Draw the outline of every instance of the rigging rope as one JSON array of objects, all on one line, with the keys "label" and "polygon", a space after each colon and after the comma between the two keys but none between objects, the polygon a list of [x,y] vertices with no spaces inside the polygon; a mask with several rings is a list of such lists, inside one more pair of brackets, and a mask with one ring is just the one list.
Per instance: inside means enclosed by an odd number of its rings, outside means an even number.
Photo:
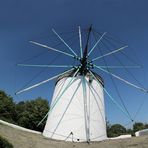
[{"label": "rigging rope", "polygon": [[[104,38],[106,41],[110,42],[110,46],[111,44],[114,48],[116,46],[112,44],[114,43],[113,42],[112,43],[110,39],[112,39],[112,41],[119,43],[121,44],[121,43],[125,45],[128,44],[123,41],[116,38],[116,39],[111,36],[109,36],[109,32]],[[122,51],[121,50],[122,55],[123,53],[125,57],[126,56],[128,60],[137,65],[142,65],[140,61],[139,59],[139,61],[140,63],[139,63],[127,55]],[[101,35],[101,33],[97,32],[99,31],[94,30],[96,34]],[[136,60],[137,59],[139,58],[137,57],[135,53]],[[132,50],[132,55],[134,53]],[[131,47],[130,48],[131,50]]]},{"label": "rigging rope", "polygon": [[[127,67],[126,69],[126,65],[125,67],[124,65],[119,59],[116,55],[113,55],[114,58],[123,66],[125,70],[125,72],[126,70],[128,74],[131,75],[132,79],[133,78],[142,88],[143,86],[136,78],[128,69]],[[106,45],[103,41],[101,41],[104,47],[109,51],[111,51],[108,45],[107,47],[107,43]],[[110,45],[115,48],[115,45],[112,44],[108,38],[108,41],[105,37],[105,41]],[[132,59],[128,56],[122,51],[120,53],[125,56],[126,56],[126,59],[127,57],[130,61],[134,61],[132,60],[130,60]],[[134,64],[137,64],[137,62],[134,62]],[[100,34],[98,32],[95,33]],[[138,63],[138,65],[139,65],[139,64]],[[141,65],[141,64],[140,63],[140,65]]]},{"label": "rigging rope", "polygon": [[[133,120],[124,102],[122,98],[116,85],[112,75],[109,75],[110,78],[116,90],[118,96],[121,102],[121,103],[129,116],[130,116],[130,119]],[[97,45],[99,51],[100,51],[101,56],[103,54],[101,48],[100,49]],[[103,56],[103,60],[106,66],[107,66],[107,62],[106,61],[104,57]],[[94,33],[94,31],[93,34],[96,41],[96,37]],[[110,72],[109,68],[107,67],[107,71]]]},{"label": "rigging rope", "polygon": [[[140,83],[140,81],[138,81],[134,75],[128,70],[130,69],[127,69],[124,65],[119,59],[116,55],[113,55],[118,62],[124,67],[128,74],[130,74],[135,81],[142,87],[144,86]],[[107,45],[102,42],[103,45],[107,47],[106,48],[110,51],[111,51],[108,47]],[[123,52],[120,53],[127,56],[126,57],[128,56]]]},{"label": "rigging rope", "polygon": [[[134,116],[132,122],[128,123],[128,125],[134,122],[133,121],[135,121],[135,119],[138,114],[142,108],[142,105],[143,107],[145,100],[145,96],[144,98],[141,102],[141,103],[138,108]],[[143,87],[143,86],[136,78],[125,66],[125,69],[132,77],[139,85]],[[122,51],[121,50],[121,54],[125,56],[128,60],[135,64],[139,64],[138,65],[140,64],[136,62],[127,55]],[[113,47],[114,47],[116,46],[112,44],[108,37],[109,36],[106,36],[105,41]],[[115,55],[113,55],[119,63],[123,66],[124,66],[117,56]],[[105,44],[104,44],[103,40],[102,43],[102,45],[103,43],[105,47],[106,45],[108,49],[108,46]],[[98,32],[95,33],[100,34]],[[140,65],[142,65],[141,63]]]}]

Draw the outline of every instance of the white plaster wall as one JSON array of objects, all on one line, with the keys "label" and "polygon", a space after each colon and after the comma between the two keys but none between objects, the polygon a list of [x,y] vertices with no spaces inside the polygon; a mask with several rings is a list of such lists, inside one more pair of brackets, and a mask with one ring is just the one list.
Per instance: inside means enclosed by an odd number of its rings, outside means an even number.
[{"label": "white plaster wall", "polygon": [[[68,89],[61,95],[63,91],[72,78],[70,77],[61,79],[56,85],[52,100],[51,106],[53,105],[55,100],[60,98],[56,96],[61,96],[60,99],[55,106],[51,112],[49,113],[45,128],[43,132],[44,136],[49,138],[61,140],[72,141],[72,140],[80,142],[85,141],[87,141],[86,135],[85,120],[85,116],[87,112],[87,114],[88,119],[87,126],[89,129],[89,136],[91,141],[100,141],[106,139],[107,139],[106,132],[105,116],[104,105],[104,99],[102,86],[97,83],[95,79],[90,84],[87,77],[86,89],[87,95],[87,97],[86,98],[83,92],[82,81],[83,81],[81,76],[74,78],[74,81]],[[87,109],[84,113],[84,98],[87,103]],[[73,132],[73,136],[69,133]],[[76,90],[79,85],[79,87],[77,91]],[[68,105],[68,109],[66,111],[66,109]],[[70,100],[72,102],[69,104]]]}]

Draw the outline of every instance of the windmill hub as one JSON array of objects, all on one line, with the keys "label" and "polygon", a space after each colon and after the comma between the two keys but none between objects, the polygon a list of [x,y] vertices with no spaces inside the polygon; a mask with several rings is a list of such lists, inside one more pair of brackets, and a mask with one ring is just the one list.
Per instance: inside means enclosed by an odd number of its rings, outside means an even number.
[{"label": "windmill hub", "polygon": [[85,57],[83,58],[81,58],[80,61],[81,65],[80,66],[80,75],[86,75],[89,70],[89,69],[93,67],[93,64]]}]

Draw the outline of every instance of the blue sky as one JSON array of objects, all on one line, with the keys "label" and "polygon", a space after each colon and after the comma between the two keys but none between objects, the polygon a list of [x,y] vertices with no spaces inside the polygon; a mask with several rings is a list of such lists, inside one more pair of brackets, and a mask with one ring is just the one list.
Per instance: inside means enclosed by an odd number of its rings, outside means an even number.
[{"label": "blue sky", "polygon": [[[12,0],[1,0],[0,5],[0,66],[1,70],[0,75],[0,89],[4,90],[14,98],[16,102],[27,99],[31,99],[40,96],[49,100],[51,100],[54,87],[54,81],[32,90],[17,96],[14,95],[15,91],[21,88],[43,69],[37,69],[17,67],[16,63],[26,62],[35,64],[49,64],[56,56],[56,54],[52,52],[48,53],[43,49],[35,46],[29,43],[29,40],[34,40],[43,43],[48,43],[48,45],[55,45],[55,37],[50,33],[53,26],[57,31],[62,32],[72,30],[77,31],[77,27],[86,28],[92,24],[94,28],[102,32],[106,32],[116,38],[123,41],[130,47],[124,50],[125,52],[130,58],[135,60],[139,64],[144,66],[140,69],[136,69],[130,70],[136,78],[146,88],[148,88],[148,70],[147,66],[148,44],[147,40],[148,38],[148,21],[147,16],[148,12],[147,8],[148,4],[147,0],[60,0],[43,0],[45,1],[37,0],[26,1]],[[142,108],[134,121],[139,121],[148,122],[147,106],[148,102],[148,96],[144,93],[128,86],[117,80],[116,79],[116,84],[125,103],[132,116],[135,114],[144,99],[144,103]],[[125,124],[130,122],[108,99],[105,94],[106,112],[108,120],[113,123],[120,123]],[[33,84],[52,76],[63,69],[50,69],[45,70],[29,84]],[[120,103],[120,101],[109,77],[104,73],[97,71],[104,79],[106,87],[113,97]],[[113,72],[123,77],[136,84],[137,84],[124,70],[116,70]],[[68,60],[60,56],[56,61],[57,63],[64,62],[68,62]],[[128,63],[126,58],[121,57],[122,62],[128,64],[134,64],[132,63]],[[108,63],[115,62],[110,57],[106,59]],[[32,57],[41,53],[44,55],[36,58]],[[68,34],[63,37],[67,38]],[[34,60],[26,60],[29,58]]]}]

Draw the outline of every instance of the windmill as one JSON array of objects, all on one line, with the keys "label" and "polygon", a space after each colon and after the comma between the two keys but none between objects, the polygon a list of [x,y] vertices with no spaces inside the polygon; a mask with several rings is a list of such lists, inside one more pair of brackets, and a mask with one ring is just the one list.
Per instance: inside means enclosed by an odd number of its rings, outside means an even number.
[{"label": "windmill", "polygon": [[117,107],[119,109],[131,120],[132,119],[129,113],[120,105],[119,105],[106,89],[104,86],[104,82],[101,76],[97,74],[94,70],[99,70],[110,75],[115,78],[135,88],[147,93],[147,90],[124,79],[108,70],[112,68],[139,68],[139,66],[118,66],[114,65],[110,66],[104,66],[95,64],[95,61],[99,60],[121,51],[129,46],[123,46],[118,48],[114,50],[91,59],[90,56],[106,35],[106,32],[102,33],[100,37],[96,41],[93,46],[89,46],[90,38],[93,29],[91,25],[87,31],[87,36],[85,44],[83,44],[82,37],[81,29],[79,25],[78,29],[79,41],[79,46],[80,50],[78,55],[68,44],[53,28],[52,31],[66,47],[70,52],[66,52],[34,41],[30,41],[31,43],[50,50],[72,58],[79,63],[76,65],[38,65],[22,64],[18,64],[19,66],[36,67],[42,67],[69,68],[69,69],[48,79],[26,88],[19,91],[15,94],[19,94],[39,86],[52,80],[57,78],[57,80],[49,112],[45,116],[38,125],[39,125],[47,118],[46,125],[42,134],[46,137],[59,140],[71,141],[75,141],[79,142],[86,141],[88,142],[93,141],[99,141],[107,139],[106,129],[105,112],[104,97],[104,93],[106,93],[110,99]]}]

